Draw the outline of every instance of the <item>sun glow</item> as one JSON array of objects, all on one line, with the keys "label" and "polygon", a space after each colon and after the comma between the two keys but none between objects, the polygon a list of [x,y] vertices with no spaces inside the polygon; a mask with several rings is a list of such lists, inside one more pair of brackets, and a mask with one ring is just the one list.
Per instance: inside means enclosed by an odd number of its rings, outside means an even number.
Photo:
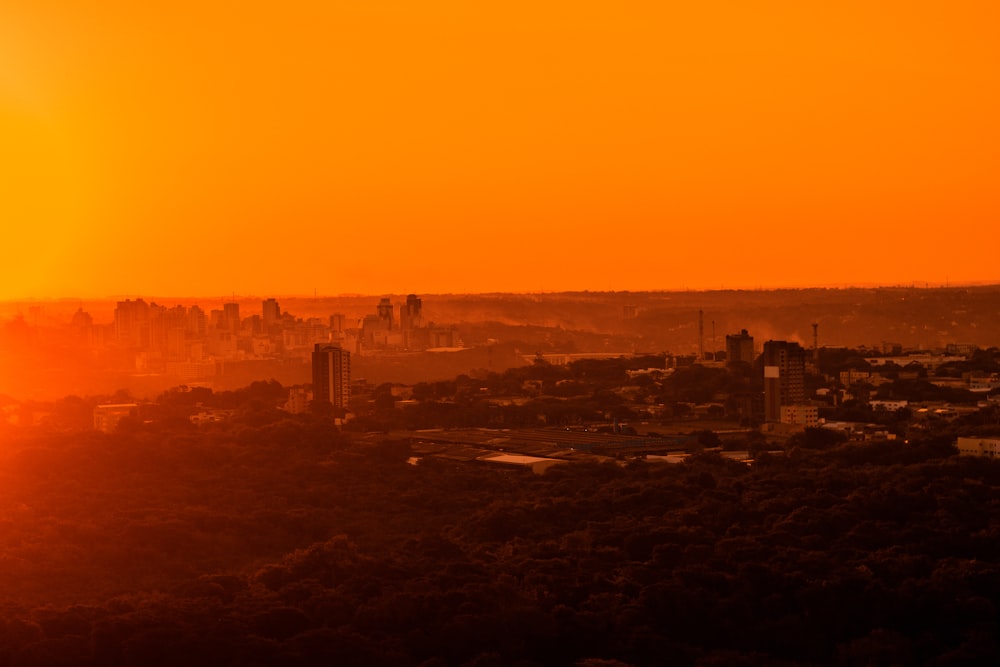
[{"label": "sun glow", "polygon": [[268,3],[241,3],[237,9],[184,1],[157,8],[120,1],[54,11],[44,3],[5,3],[0,64],[0,138],[4,152],[0,217],[18,252],[0,268],[0,299],[67,295],[264,293],[614,289],[997,280],[987,243],[968,243],[946,254],[927,235],[943,233],[958,242],[990,234],[1000,209],[996,155],[1000,155],[998,45],[990,30],[1000,18],[995,3],[846,3],[820,8],[788,2],[701,5],[572,3],[308,3],[279,8]]}]

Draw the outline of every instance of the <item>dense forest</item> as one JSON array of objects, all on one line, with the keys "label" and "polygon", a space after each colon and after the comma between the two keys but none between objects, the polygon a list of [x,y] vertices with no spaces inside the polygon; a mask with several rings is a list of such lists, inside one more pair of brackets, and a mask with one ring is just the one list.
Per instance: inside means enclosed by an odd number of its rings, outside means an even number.
[{"label": "dense forest", "polygon": [[4,428],[0,457],[0,665],[583,665],[1000,664],[1000,462],[955,455],[949,439],[869,445],[794,442],[785,455],[762,455],[751,468],[706,452],[675,465],[642,461],[562,464],[539,477],[519,468],[414,457],[404,443],[352,440],[314,417],[269,419],[258,414],[199,429],[183,422],[127,423],[116,433]]}]

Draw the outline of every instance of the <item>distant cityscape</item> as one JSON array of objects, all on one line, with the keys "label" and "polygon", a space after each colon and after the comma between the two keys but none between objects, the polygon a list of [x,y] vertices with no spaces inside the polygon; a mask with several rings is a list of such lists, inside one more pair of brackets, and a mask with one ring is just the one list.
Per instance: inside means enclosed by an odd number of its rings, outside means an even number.
[{"label": "distant cityscape", "polygon": [[[500,441],[480,430],[421,432],[419,438],[433,450],[476,447],[484,451],[517,452],[528,462],[546,467],[548,462],[579,458],[573,451],[585,450],[588,456],[656,455],[689,450],[692,438],[665,437],[656,430],[667,426],[676,433],[711,432],[715,442],[721,437],[758,438],[781,444],[810,430],[820,430],[845,441],[872,443],[894,441],[948,429],[951,422],[995,420],[1000,413],[1000,373],[996,372],[999,350],[957,349],[931,354],[909,354],[893,348],[878,356],[860,357],[857,350],[806,348],[794,341],[767,340],[758,353],[752,336],[745,330],[726,336],[726,351],[697,356],[635,355],[628,357],[537,355],[529,366],[476,378],[464,376],[453,382],[373,385],[351,377],[351,352],[333,342],[315,343],[311,352],[311,383],[287,387],[286,400],[276,407],[292,415],[325,416],[344,428],[359,420],[354,430],[383,432],[384,427],[447,426],[443,423],[414,422],[415,415],[444,407],[480,416],[462,420],[467,425],[505,430]],[[145,410],[139,402],[97,405],[94,409],[94,428],[112,433],[123,418],[140,416]],[[960,454],[1000,458],[1000,438],[960,437],[954,442]],[[234,410],[201,406],[189,418],[196,424],[229,420]],[[625,367],[624,378],[613,379]]]},{"label": "distant cityscape", "polygon": [[[7,321],[2,327],[8,394],[18,397],[18,381],[29,387],[44,382],[52,395],[117,395],[94,412],[94,427],[111,432],[123,417],[137,414],[139,406],[172,387],[233,389],[260,381],[279,381],[285,389],[279,408],[290,415],[321,411],[340,425],[370,423],[375,405],[398,408],[405,424],[408,408],[428,399],[417,385],[466,376],[472,397],[436,396],[438,403],[473,402],[491,409],[470,420],[480,426],[505,427],[513,422],[535,426],[602,427],[602,421],[615,420],[620,424],[725,421],[737,427],[757,429],[771,437],[785,437],[809,428],[836,429],[854,440],[901,439],[928,418],[949,419],[995,407],[1000,396],[1000,367],[995,349],[957,341],[931,349],[891,342],[855,347],[820,344],[829,316],[800,324],[811,342],[774,336],[777,327],[743,315],[754,323],[719,337],[715,319],[706,320],[703,309],[686,310],[687,325],[659,326],[687,339],[688,354],[641,349],[643,339],[658,326],[648,301],[630,302],[627,295],[618,298],[613,322],[602,326],[621,335],[573,333],[558,324],[541,327],[496,323],[491,312],[473,309],[483,300],[468,302],[482,323],[434,323],[425,318],[423,297],[413,294],[398,298],[373,297],[350,317],[341,312],[315,316],[323,301],[304,318],[287,311],[276,298],[262,298],[250,313],[247,301],[225,300],[208,312],[197,304],[166,306],[139,298],[116,301],[110,322],[100,323],[81,306],[62,324],[37,325],[37,310]],[[598,385],[579,370],[602,361],[627,364],[629,377]],[[534,299],[513,300],[525,321],[550,318],[563,301],[553,300],[551,307]],[[952,317],[955,327],[969,310],[957,300],[978,293],[956,292],[958,299],[940,293],[949,310],[935,318]],[[27,413],[11,401],[4,409],[8,423],[44,421],[44,408]],[[566,406],[581,403],[588,392],[602,393],[615,409],[599,406],[567,415]],[[563,368],[555,385],[514,368]],[[226,411],[206,409],[189,416],[197,423],[226,419]],[[924,293],[886,291],[893,304],[924,297]],[[581,297],[578,313],[598,314],[593,299]],[[912,330],[920,322],[903,312],[895,321]],[[724,322],[739,321],[738,303]],[[755,339],[755,328],[771,334]],[[850,313],[840,319],[850,323],[857,317]]]},{"label": "distant cityscape", "polygon": [[206,312],[199,305],[167,307],[139,299],[118,301],[111,324],[95,324],[92,317],[81,308],[73,316],[70,327],[77,339],[90,349],[112,348],[134,353],[136,371],[171,375],[186,381],[204,380],[215,376],[219,362],[258,360],[309,360],[316,344],[334,343],[344,349],[358,354],[385,351],[418,351],[456,346],[455,328],[423,321],[421,298],[411,293],[403,304],[394,305],[389,298],[381,298],[373,313],[356,322],[348,322],[344,314],[334,313],[325,319],[315,317],[301,318],[283,310],[275,298],[263,299],[259,313],[241,314],[239,303],[233,301]]}]

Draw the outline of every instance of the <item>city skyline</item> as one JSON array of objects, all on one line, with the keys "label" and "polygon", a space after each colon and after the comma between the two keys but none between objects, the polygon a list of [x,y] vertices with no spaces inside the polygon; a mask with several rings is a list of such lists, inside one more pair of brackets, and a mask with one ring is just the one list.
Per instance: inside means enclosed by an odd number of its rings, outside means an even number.
[{"label": "city skyline", "polygon": [[757,6],[566,3],[505,3],[502,8],[454,2],[365,4],[307,3],[278,8],[268,3],[243,3],[236,9],[182,0],[168,10],[114,0],[53,10],[46,2],[6,2],[0,13],[0,143],[5,149],[0,210],[12,253],[0,271],[0,300],[123,295],[384,294],[401,284],[418,293],[715,289],[998,282],[988,239],[1000,211],[997,195],[1000,99],[1000,46],[990,30],[1000,19],[996,3],[848,2],[825,8],[780,1]]},{"label": "city skyline", "polygon": [[0,208],[6,255],[0,270],[0,663],[15,665],[494,665],[611,666],[1000,664],[1000,277],[993,240],[1000,214],[1000,3],[995,0],[674,1],[244,0],[240,2],[4,0],[0,5]]}]

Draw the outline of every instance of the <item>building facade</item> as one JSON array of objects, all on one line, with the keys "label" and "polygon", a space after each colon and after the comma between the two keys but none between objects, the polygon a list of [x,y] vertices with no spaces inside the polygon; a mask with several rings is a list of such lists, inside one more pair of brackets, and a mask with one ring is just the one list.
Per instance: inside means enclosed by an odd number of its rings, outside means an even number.
[{"label": "building facade", "polygon": [[764,386],[765,420],[769,422],[781,422],[781,407],[805,404],[805,375],[806,351],[798,343],[772,340],[764,343],[762,357],[764,369]]},{"label": "building facade", "polygon": [[400,325],[403,330],[408,331],[423,326],[422,317],[422,299],[414,294],[409,294],[406,299],[406,303],[400,309]]},{"label": "building facade", "polygon": [[272,332],[275,328],[280,326],[281,318],[281,310],[279,304],[275,298],[269,298],[262,301],[262,320],[263,330],[268,333]]},{"label": "building facade", "polygon": [[138,405],[134,403],[124,403],[120,404],[105,404],[96,406],[93,411],[94,429],[106,433],[111,433],[115,431],[119,423],[123,418],[136,416],[138,411]]},{"label": "building facade", "polygon": [[348,409],[350,398],[350,352],[337,345],[320,343],[316,343],[312,356],[312,366],[313,396],[315,401],[328,402],[335,408],[344,410]]},{"label": "building facade", "polygon": [[742,329],[739,334],[731,334],[726,336],[726,356],[728,365],[734,365],[742,363],[747,363],[752,365],[754,360],[754,341],[753,337],[749,335],[746,329]]},{"label": "building facade", "polygon": [[781,423],[806,427],[811,428],[819,425],[819,421],[818,408],[813,405],[786,405],[780,407],[780,419]]},{"label": "building facade", "polygon": [[957,440],[956,445],[960,455],[967,456],[981,456],[991,458],[996,458],[1000,457],[1000,439],[996,438],[960,437]]}]

